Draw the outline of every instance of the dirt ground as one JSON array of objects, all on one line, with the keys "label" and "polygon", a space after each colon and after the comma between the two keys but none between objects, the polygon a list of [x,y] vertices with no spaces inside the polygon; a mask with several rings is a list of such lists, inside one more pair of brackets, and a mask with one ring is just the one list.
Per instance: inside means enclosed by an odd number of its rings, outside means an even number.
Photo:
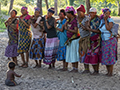
[{"label": "dirt ground", "polygon": [[[35,64],[36,63],[32,60],[29,61],[29,67],[27,68],[22,68],[17,66],[15,70],[18,74],[22,74],[22,77],[20,78],[16,78],[16,82],[20,85],[13,87],[9,87],[4,84],[6,78],[7,64],[9,61],[4,55],[5,49],[7,45],[8,38],[7,33],[7,31],[0,33],[0,90],[120,90],[120,60],[119,62],[120,56],[120,41],[119,39],[118,46],[118,60],[116,64],[114,66],[114,76],[110,77],[105,76],[106,72],[107,74],[105,66],[101,66],[100,64],[100,75],[96,76],[93,76],[89,74],[82,74],[80,73],[84,70],[83,66],[84,65],[79,63],[79,73],[72,73],[68,71],[64,72],[58,71],[59,68],[62,68],[62,63],[60,62],[56,62],[56,68],[51,70],[47,69],[48,66],[44,64],[42,64],[42,68],[33,68],[33,67]],[[118,17],[113,17],[113,18],[115,22],[120,24],[120,18]],[[19,65],[21,65],[22,64],[20,56],[19,55],[18,60]],[[72,68],[70,63],[69,66],[69,70],[73,69]],[[93,71],[92,67],[90,66],[91,73]]]}]

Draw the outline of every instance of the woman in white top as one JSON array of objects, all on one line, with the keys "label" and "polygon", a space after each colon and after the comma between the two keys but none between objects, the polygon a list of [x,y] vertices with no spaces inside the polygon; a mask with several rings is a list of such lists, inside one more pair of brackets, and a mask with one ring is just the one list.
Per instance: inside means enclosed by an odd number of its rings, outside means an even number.
[{"label": "woman in white top", "polygon": [[41,59],[42,61],[44,54],[43,56],[44,52],[44,37],[43,33],[44,29],[43,22],[41,20],[40,13],[40,9],[39,8],[35,8],[35,12],[33,16],[31,18],[31,26],[33,34],[33,40],[31,46],[30,52],[29,56],[30,54],[30,59],[34,59],[36,63],[36,66],[34,67],[41,67]]}]

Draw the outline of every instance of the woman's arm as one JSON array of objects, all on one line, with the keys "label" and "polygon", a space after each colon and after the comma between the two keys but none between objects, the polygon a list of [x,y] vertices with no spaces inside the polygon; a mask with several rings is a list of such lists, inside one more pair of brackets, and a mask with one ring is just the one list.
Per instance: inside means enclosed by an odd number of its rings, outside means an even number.
[{"label": "woman's arm", "polygon": [[19,22],[20,21],[16,20],[16,25],[14,26],[15,25],[11,25],[9,26],[15,30],[17,29]]},{"label": "woman's arm", "polygon": [[111,30],[113,26],[113,22],[109,22],[109,24],[106,19],[105,21],[105,26],[108,31],[110,31]]}]

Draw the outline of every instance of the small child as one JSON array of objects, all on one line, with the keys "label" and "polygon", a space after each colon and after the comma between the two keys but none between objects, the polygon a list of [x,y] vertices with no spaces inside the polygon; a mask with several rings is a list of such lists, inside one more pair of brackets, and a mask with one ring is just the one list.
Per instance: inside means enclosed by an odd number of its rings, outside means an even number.
[{"label": "small child", "polygon": [[17,54],[18,40],[18,24],[19,22],[17,18],[16,20],[17,11],[15,10],[11,10],[10,13],[11,17],[5,22],[5,24],[7,28],[9,40],[8,42],[8,46],[6,48],[5,52],[5,56],[9,58],[10,58],[10,56],[17,65],[17,60],[18,52]]},{"label": "small child", "polygon": [[44,53],[44,35],[43,30],[44,32],[44,25],[42,20],[41,22],[42,17],[41,19],[40,13],[40,9],[39,8],[35,8],[35,12],[33,16],[31,18],[31,26],[33,34],[33,39],[30,51],[30,55],[29,53],[30,57],[30,59],[34,59],[36,63],[36,66],[33,68],[40,67],[41,67],[41,60],[43,59]]},{"label": "small child", "polygon": [[14,79],[16,78],[13,76],[20,77],[23,75],[19,75],[14,72],[15,67],[15,63],[12,61],[11,60],[8,64],[9,71],[8,69],[7,74],[7,79],[5,80],[5,84],[8,86],[16,86],[17,84]]}]

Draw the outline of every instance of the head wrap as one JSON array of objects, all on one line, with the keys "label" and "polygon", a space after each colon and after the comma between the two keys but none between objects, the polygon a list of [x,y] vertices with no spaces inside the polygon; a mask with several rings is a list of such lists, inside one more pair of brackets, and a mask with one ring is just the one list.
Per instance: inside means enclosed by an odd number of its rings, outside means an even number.
[{"label": "head wrap", "polygon": [[27,9],[29,8],[23,6],[21,9],[22,10],[23,9],[27,11],[27,15],[28,13]]},{"label": "head wrap", "polygon": [[84,14],[86,11],[84,5],[80,5],[77,9],[77,11],[82,11]]},{"label": "head wrap", "polygon": [[[106,13],[108,10],[111,14],[111,10],[109,8],[105,8],[101,10],[103,11],[101,12]],[[103,13],[100,17],[100,19],[103,19],[104,17]],[[111,18],[110,15],[109,18]]]},{"label": "head wrap", "polygon": [[101,12],[106,13],[108,10],[111,14],[111,10],[109,8],[105,8],[101,10],[103,11]]},{"label": "head wrap", "polygon": [[35,11],[39,11],[40,13],[40,8],[36,7],[34,9]]},{"label": "head wrap", "polygon": [[96,8],[93,7],[89,9],[89,12],[97,12]]},{"label": "head wrap", "polygon": [[55,12],[54,7],[53,9],[52,7],[48,9],[48,11],[54,14]]},{"label": "head wrap", "polygon": [[67,6],[65,10],[65,12],[68,12],[73,11],[73,12],[75,16],[76,12],[75,9],[71,6]]}]

